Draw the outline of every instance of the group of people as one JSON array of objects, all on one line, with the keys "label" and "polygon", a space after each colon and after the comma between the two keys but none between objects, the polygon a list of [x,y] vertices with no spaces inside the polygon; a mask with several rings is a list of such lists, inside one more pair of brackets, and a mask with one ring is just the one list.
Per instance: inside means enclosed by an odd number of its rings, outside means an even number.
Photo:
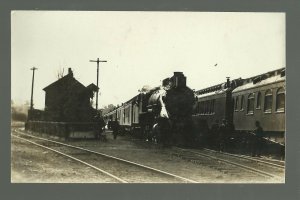
[{"label": "group of people", "polygon": [[[212,140],[211,144],[214,143],[217,149],[221,152],[222,152],[229,149],[227,148],[230,148],[230,140],[233,135],[234,131],[234,127],[232,123],[228,123],[227,119],[223,119],[221,124],[219,126],[219,122],[217,119],[216,122],[212,125],[211,132]],[[255,123],[255,131],[254,129],[253,134],[250,138],[250,142],[251,152],[252,156],[259,156],[261,155],[264,142],[264,133],[263,129],[260,124],[258,120]],[[95,126],[94,129],[96,136],[96,138],[102,140],[106,140],[106,136],[102,134],[104,133],[106,124],[103,118],[98,114],[99,115],[95,116],[94,122]],[[117,120],[113,120],[108,122],[108,128],[110,128],[113,132],[113,138],[116,140],[120,130],[120,126]],[[154,132],[158,127],[154,126],[153,128]],[[156,135],[159,136],[159,134]]]},{"label": "group of people", "polygon": [[[225,151],[225,149],[231,148],[233,146],[230,146],[231,138],[234,137],[234,126],[225,119],[223,119],[221,125],[219,125],[219,121],[217,119],[216,121],[212,126],[211,132],[212,140],[215,142],[210,142],[215,144],[215,146],[220,152]],[[264,143],[264,132],[262,127],[261,126],[259,121],[255,121],[255,127],[257,127],[253,130],[253,134],[250,136],[250,140],[248,141],[250,145],[251,155],[254,156],[261,156],[262,151]]]},{"label": "group of people", "polygon": [[[106,124],[103,118],[98,114],[94,117],[94,128],[95,138],[101,140],[106,141],[106,135],[102,134],[104,133]],[[113,132],[113,138],[116,139],[117,139],[117,135],[119,134],[119,124],[117,120],[113,121],[109,121],[109,128],[111,128]]]},{"label": "group of people", "polygon": [[233,124],[227,123],[229,122],[225,119],[223,119],[221,124],[219,126],[219,122],[217,119],[215,122],[212,126],[211,131],[212,134],[210,135],[212,136],[211,140],[215,141],[213,142],[212,142],[220,152],[225,151],[225,148],[227,148],[229,139],[230,139],[234,130]]}]

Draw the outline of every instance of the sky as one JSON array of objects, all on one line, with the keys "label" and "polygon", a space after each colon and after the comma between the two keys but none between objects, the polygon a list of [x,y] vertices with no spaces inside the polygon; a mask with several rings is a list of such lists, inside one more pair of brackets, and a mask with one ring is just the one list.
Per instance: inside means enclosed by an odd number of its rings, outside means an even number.
[{"label": "sky", "polygon": [[64,75],[67,75],[68,68],[72,68],[75,78],[86,86],[92,83],[96,84],[97,76],[97,64],[88,61],[99,58],[108,62],[100,63],[99,76],[99,108],[109,104],[121,104],[137,94],[139,89],[146,85],[154,87],[160,85],[162,80],[173,75],[174,71],[182,71],[187,78],[187,85],[192,89],[198,90],[226,81],[226,77],[233,79],[241,77],[246,78],[280,68],[286,67],[285,28],[285,13],[192,12],[160,12],[76,11],[11,11],[11,98],[16,103],[30,102],[32,74],[31,68],[36,66],[34,88],[34,107],[38,109],[44,109],[45,95],[44,88],[56,80],[58,72],[64,70]]}]

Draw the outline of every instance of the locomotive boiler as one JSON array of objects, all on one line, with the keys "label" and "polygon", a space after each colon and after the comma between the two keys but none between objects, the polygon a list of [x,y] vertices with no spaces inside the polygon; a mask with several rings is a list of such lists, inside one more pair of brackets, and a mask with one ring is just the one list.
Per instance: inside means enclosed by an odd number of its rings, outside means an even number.
[{"label": "locomotive boiler", "polygon": [[116,119],[124,131],[128,131],[139,137],[165,144],[186,144],[193,140],[192,125],[192,119],[193,105],[195,101],[194,91],[186,86],[186,78],[182,72],[175,72],[172,77],[164,79],[161,86],[152,89],[139,91],[140,93],[111,112],[105,115],[104,117],[109,120]]},{"label": "locomotive boiler", "polygon": [[164,79],[161,87],[156,88],[147,95],[145,99],[146,103],[146,119],[148,127],[144,129],[150,132],[150,137],[158,140],[165,144],[175,143],[178,144],[185,144],[189,143],[193,140],[192,127],[192,120],[191,120],[195,98],[193,90],[186,86],[186,78],[182,72],[174,72],[174,75],[170,78]]}]

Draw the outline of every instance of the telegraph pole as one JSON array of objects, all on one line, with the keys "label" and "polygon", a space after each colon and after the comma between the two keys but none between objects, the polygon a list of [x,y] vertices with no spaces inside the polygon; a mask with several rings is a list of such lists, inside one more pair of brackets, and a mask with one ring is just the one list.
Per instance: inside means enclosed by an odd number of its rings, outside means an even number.
[{"label": "telegraph pole", "polygon": [[30,110],[33,110],[33,95],[34,81],[35,70],[37,70],[37,68],[35,67],[31,67],[33,68],[29,69],[33,71],[32,82],[31,95],[31,99]]},{"label": "telegraph pole", "polygon": [[97,62],[97,87],[96,102],[96,111],[98,111],[98,93],[99,89],[98,85],[99,75],[99,63],[102,62],[108,62],[104,60],[99,60],[99,58],[96,59],[98,60],[90,60],[90,62]]}]

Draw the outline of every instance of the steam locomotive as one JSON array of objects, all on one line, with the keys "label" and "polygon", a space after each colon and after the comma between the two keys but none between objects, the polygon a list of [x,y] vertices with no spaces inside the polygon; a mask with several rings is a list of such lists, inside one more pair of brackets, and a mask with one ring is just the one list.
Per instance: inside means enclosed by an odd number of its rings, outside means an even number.
[{"label": "steam locomotive", "polygon": [[144,138],[148,140],[154,140],[159,143],[167,145],[174,144],[191,144],[195,139],[195,134],[192,127],[192,120],[193,106],[195,102],[195,98],[194,91],[186,86],[186,78],[182,72],[175,72],[172,77],[164,79],[161,86],[146,91],[142,91],[137,95],[114,110],[104,115],[104,119],[109,123],[112,121],[117,121],[124,131],[129,131],[138,137]]}]

